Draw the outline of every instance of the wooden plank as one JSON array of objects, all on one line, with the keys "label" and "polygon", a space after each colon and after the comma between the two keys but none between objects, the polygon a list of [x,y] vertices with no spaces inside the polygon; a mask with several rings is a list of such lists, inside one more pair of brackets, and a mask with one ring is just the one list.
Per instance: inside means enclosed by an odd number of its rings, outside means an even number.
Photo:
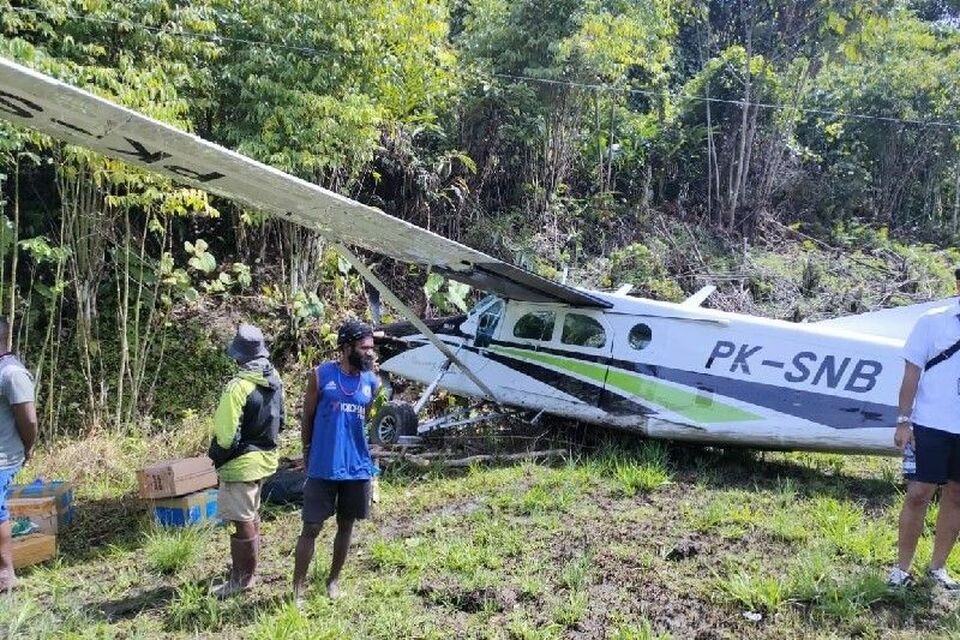
[{"label": "wooden plank", "polygon": [[45,534],[37,533],[13,539],[13,560],[14,568],[20,568],[36,564],[53,558],[56,554],[56,536]]}]

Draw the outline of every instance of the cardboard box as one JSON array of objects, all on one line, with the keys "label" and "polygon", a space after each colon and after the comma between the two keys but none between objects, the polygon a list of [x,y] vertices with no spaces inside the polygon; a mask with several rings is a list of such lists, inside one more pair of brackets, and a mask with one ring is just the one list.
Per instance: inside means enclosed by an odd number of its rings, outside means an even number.
[{"label": "cardboard box", "polygon": [[53,558],[56,554],[56,536],[42,533],[35,533],[26,536],[14,538],[12,545],[13,562],[15,570],[17,569],[39,563]]},{"label": "cardboard box", "polygon": [[218,482],[216,472],[210,459],[206,457],[195,457],[162,462],[146,468],[138,472],[138,481],[141,498],[154,499],[183,496],[216,486]]},{"label": "cardboard box", "polygon": [[72,484],[64,481],[52,481],[46,482],[40,480],[27,485],[13,485],[8,496],[8,507],[13,518],[27,517],[38,525],[42,532],[56,535],[59,531],[72,523],[74,513]]},{"label": "cardboard box", "polygon": [[219,521],[218,514],[218,489],[209,489],[185,496],[156,500],[152,501],[150,508],[154,519],[159,525],[180,527],[204,523],[215,523]]},{"label": "cardboard box", "polygon": [[55,497],[48,497],[44,498],[22,498],[9,500],[8,509],[13,519],[26,518],[39,527],[40,532],[54,535],[58,533],[60,521]]}]

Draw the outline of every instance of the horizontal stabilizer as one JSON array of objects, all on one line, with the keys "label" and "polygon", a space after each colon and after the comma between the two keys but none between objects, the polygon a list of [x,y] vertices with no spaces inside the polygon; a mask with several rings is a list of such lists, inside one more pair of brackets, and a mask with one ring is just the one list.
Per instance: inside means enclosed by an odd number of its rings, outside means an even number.
[{"label": "horizontal stabilizer", "polygon": [[957,304],[956,298],[946,298],[929,302],[906,306],[898,307],[860,314],[847,316],[810,323],[814,325],[839,329],[857,333],[861,333],[901,340],[905,341],[917,320],[924,314],[933,309]]},{"label": "horizontal stabilizer", "polygon": [[706,299],[713,293],[716,291],[716,286],[712,285],[706,285],[684,300],[681,304],[690,307],[700,307]]}]

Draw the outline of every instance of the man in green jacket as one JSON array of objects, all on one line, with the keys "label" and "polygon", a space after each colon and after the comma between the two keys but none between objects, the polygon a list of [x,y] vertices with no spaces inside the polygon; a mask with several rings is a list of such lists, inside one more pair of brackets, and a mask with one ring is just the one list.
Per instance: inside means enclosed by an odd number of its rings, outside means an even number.
[{"label": "man in green jacket", "polygon": [[259,510],[262,479],[274,473],[278,465],[278,437],[284,421],[284,397],[282,383],[271,363],[262,332],[253,325],[241,324],[226,351],[237,363],[240,369],[224,390],[214,417],[214,435],[208,454],[217,469],[219,480],[218,510],[221,518],[234,524],[235,532],[230,539],[232,566],[229,579],[213,591],[217,597],[224,598],[254,587],[259,545]]}]

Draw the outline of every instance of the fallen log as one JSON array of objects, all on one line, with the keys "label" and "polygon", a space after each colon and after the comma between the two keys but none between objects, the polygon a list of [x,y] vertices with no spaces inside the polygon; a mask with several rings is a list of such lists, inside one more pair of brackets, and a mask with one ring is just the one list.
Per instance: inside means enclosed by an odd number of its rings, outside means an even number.
[{"label": "fallen log", "polygon": [[421,454],[415,454],[395,452],[383,452],[376,456],[377,460],[396,461],[404,461],[421,468],[433,465],[454,468],[467,467],[473,464],[483,462],[498,462],[545,458],[555,456],[561,456],[567,454],[567,449],[552,449],[547,450],[506,454],[480,454],[457,459],[447,460],[442,459],[443,452],[429,452]]},{"label": "fallen log", "polygon": [[437,463],[449,467],[466,467],[479,462],[498,461],[508,461],[543,458],[566,455],[567,449],[551,449],[541,451],[525,452],[510,454],[485,454],[470,456],[464,458],[452,460],[438,460]]}]

